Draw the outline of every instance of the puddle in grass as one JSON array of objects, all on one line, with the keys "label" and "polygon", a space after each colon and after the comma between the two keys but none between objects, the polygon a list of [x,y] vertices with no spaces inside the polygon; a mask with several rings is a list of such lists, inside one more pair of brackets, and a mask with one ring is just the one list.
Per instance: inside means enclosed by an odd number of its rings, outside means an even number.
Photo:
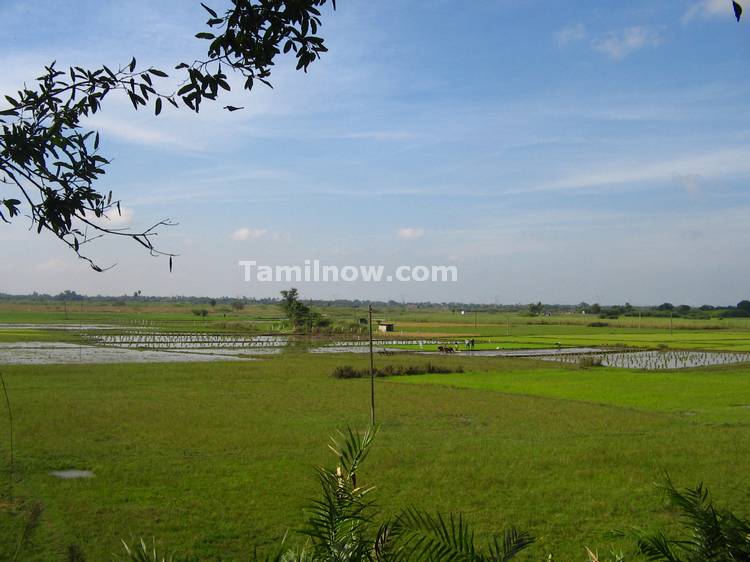
[{"label": "puddle in grass", "polygon": [[61,479],[65,480],[78,479],[87,479],[94,478],[95,474],[89,470],[82,470],[70,469],[72,470],[53,471],[49,473],[52,476]]}]

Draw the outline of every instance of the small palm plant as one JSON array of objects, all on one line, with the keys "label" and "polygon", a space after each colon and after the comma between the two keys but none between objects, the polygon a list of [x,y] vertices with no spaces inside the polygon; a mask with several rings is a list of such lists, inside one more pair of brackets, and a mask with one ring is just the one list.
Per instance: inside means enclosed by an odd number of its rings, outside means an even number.
[{"label": "small palm plant", "polygon": [[290,562],[415,562],[422,561],[507,562],[533,543],[533,538],[527,533],[510,528],[501,536],[493,537],[485,552],[476,545],[473,529],[461,516],[432,515],[422,510],[411,508],[404,510],[393,519],[377,524],[374,519],[377,509],[371,498],[372,487],[358,485],[358,472],[368,453],[377,430],[371,427],[361,435],[349,429],[331,440],[330,448],[339,460],[335,468],[318,468],[318,478],[321,490],[320,498],[314,501],[309,510],[309,516],[302,533],[308,537],[308,544],[300,550],[273,558]]},{"label": "small palm plant", "polygon": [[371,535],[373,503],[369,498],[372,487],[357,486],[357,471],[367,456],[376,432],[371,426],[362,436],[350,429],[345,433],[340,432],[338,438],[332,437],[329,447],[339,460],[335,470],[322,467],[317,468],[321,494],[319,499],[314,501],[310,507],[308,520],[301,532],[308,537],[309,541],[304,553],[308,560],[355,561],[368,560],[373,547]]},{"label": "small palm plant", "polygon": [[750,521],[737,516],[729,511],[715,507],[708,491],[701,483],[692,489],[678,490],[667,476],[666,483],[662,486],[672,505],[679,510],[682,523],[686,531],[685,535],[679,538],[669,538],[662,532],[651,534],[636,534],[637,551],[648,560],[655,561],[682,562],[727,562],[750,561]]}]

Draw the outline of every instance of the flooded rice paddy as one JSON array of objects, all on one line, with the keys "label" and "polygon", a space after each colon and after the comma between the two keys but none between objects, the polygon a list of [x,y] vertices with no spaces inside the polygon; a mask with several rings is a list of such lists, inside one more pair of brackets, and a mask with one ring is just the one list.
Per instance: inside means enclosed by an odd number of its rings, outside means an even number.
[{"label": "flooded rice paddy", "polygon": [[0,343],[0,364],[17,365],[66,364],[136,363],[194,362],[244,360],[239,357],[217,353],[175,352],[171,351],[145,350],[99,347],[57,342],[18,342],[16,343]]},{"label": "flooded rice paddy", "polygon": [[286,336],[265,335],[249,336],[233,334],[182,333],[178,334],[147,332],[143,333],[109,334],[96,334],[88,336],[89,341],[102,346],[126,349],[145,349],[179,351],[201,350],[240,353],[246,352],[250,353],[261,352],[266,353],[279,351],[288,344],[289,340]]},{"label": "flooded rice paddy", "polygon": [[[166,333],[141,329],[121,331],[113,326],[92,325],[83,327],[80,334],[86,344],[56,342],[20,342],[0,343],[0,364],[71,364],[234,361],[250,360],[255,356],[281,353],[285,349],[293,347],[313,353],[369,353],[369,343],[367,339],[323,341],[314,338],[273,335],[255,335],[224,333]],[[750,353],[665,350],[630,351],[589,347],[576,348],[455,350],[455,356],[468,357],[505,357],[530,358],[574,364],[585,364],[632,369],[660,370],[750,363]],[[377,354],[410,353],[425,355],[439,355],[438,351],[422,351],[422,347],[446,343],[436,339],[410,340],[394,339],[373,341],[373,349]],[[60,329],[62,325],[33,325],[42,329]],[[394,347],[400,345],[419,346],[410,351]],[[21,326],[17,324],[0,325],[0,329]]]},{"label": "flooded rice paddy", "polygon": [[662,370],[679,369],[723,365],[727,365],[750,362],[750,353],[712,352],[696,351],[658,350],[646,351],[614,352],[605,353],[571,354],[564,355],[560,354],[548,355],[540,359],[576,364],[587,358],[600,366],[633,369]]}]

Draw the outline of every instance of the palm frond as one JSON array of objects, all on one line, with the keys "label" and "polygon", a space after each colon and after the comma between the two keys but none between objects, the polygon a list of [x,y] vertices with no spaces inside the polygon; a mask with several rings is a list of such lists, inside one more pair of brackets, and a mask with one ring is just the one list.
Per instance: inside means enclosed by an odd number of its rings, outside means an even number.
[{"label": "palm frond", "polygon": [[527,532],[520,532],[514,527],[510,527],[504,531],[502,543],[499,542],[497,537],[494,537],[493,542],[490,548],[490,556],[493,561],[506,562],[512,559],[523,550],[529,546],[534,542],[534,538]]},{"label": "palm frond", "polygon": [[656,561],[681,562],[681,559],[672,550],[670,545],[673,544],[663,533],[659,532],[648,536],[643,536],[637,540],[637,547],[639,554],[644,555],[648,561]]},{"label": "palm frond", "polygon": [[332,436],[330,440],[329,448],[337,457],[343,473],[350,478],[356,478],[356,473],[359,466],[366,458],[373,440],[379,429],[375,426],[369,426],[362,435],[348,427],[346,433],[338,431],[338,437]]},{"label": "palm frond", "polygon": [[393,560],[404,561],[421,561],[506,562],[512,559],[535,541],[527,532],[521,532],[511,527],[500,536],[493,537],[486,555],[476,545],[473,529],[460,514],[446,516],[439,514],[433,515],[414,508],[408,508],[397,517],[392,532],[395,541],[399,546],[395,553]]},{"label": "palm frond", "polygon": [[729,511],[717,509],[712,502],[709,491],[701,483],[693,488],[678,490],[667,475],[665,483],[662,487],[671,503],[679,512],[681,522],[686,531],[683,537],[670,539],[662,533],[647,534],[640,532],[635,533],[638,552],[649,560],[673,562],[688,561],[721,561],[750,560],[750,522],[740,518]]},{"label": "palm frond", "polygon": [[442,514],[433,515],[415,508],[408,508],[401,513],[396,520],[396,527],[399,540],[403,547],[400,555],[402,560],[459,561],[479,561],[484,559],[476,552],[473,531],[460,515],[451,515],[446,518]]}]

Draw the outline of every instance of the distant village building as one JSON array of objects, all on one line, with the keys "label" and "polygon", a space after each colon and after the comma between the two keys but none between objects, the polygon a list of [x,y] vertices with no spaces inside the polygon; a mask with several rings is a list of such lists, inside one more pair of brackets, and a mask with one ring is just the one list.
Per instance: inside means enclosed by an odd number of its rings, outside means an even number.
[{"label": "distant village building", "polygon": [[378,321],[378,330],[381,332],[394,332],[395,330],[395,324],[391,322]]}]

